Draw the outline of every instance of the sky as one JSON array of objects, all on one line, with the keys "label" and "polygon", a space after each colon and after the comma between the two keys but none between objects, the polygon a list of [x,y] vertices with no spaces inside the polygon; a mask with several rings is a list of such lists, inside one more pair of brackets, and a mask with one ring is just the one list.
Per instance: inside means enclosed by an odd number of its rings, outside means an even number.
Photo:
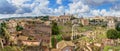
[{"label": "sky", "polygon": [[47,15],[52,16],[57,16],[65,14],[63,13],[75,15],[88,17],[91,16],[120,16],[120,0],[0,0],[0,18],[4,18],[15,17],[30,16],[43,16]]}]

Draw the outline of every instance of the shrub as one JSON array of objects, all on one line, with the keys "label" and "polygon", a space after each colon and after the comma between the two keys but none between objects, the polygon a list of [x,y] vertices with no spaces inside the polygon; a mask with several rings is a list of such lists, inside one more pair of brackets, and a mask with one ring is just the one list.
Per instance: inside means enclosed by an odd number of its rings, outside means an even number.
[{"label": "shrub", "polygon": [[120,31],[120,21],[118,24],[117,22],[115,29],[118,31]]},{"label": "shrub", "polygon": [[56,22],[52,22],[52,33],[53,35],[57,35],[60,34],[60,30],[59,27]]},{"label": "shrub", "polygon": [[119,38],[120,34],[115,30],[113,29],[111,29],[107,31],[107,38],[111,39],[115,39]]},{"label": "shrub", "polygon": [[16,31],[20,31],[23,30],[23,27],[18,25],[16,27]]}]

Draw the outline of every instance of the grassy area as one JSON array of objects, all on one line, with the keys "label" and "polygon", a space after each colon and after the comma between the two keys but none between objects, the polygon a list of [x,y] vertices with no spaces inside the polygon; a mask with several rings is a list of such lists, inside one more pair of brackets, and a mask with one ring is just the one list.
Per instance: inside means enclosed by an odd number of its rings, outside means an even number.
[{"label": "grassy area", "polygon": [[16,46],[6,46],[2,49],[0,49],[0,51],[23,51],[20,47]]},{"label": "grassy area", "polygon": [[106,37],[107,39],[106,34],[97,34],[95,40],[97,42],[101,42],[103,40],[101,39],[106,39]]},{"label": "grassy area", "polygon": [[53,35],[51,39],[52,47],[55,47],[55,44],[60,41],[63,40],[62,35]]},{"label": "grassy area", "polygon": [[120,51],[120,46],[115,46],[117,47],[111,46],[105,46],[103,51],[107,51],[111,50],[116,51]]},{"label": "grassy area", "polygon": [[93,39],[91,38],[89,38],[85,36],[82,37],[76,40],[79,41],[89,42],[93,42]]},{"label": "grassy area", "polygon": [[72,29],[71,28],[70,26],[66,25],[59,25],[60,30],[60,34],[70,34]]},{"label": "grassy area", "polygon": [[90,30],[94,30],[96,28],[93,26],[86,26],[82,27],[78,27],[79,32],[82,32]]},{"label": "grassy area", "polygon": [[[80,30],[84,30],[85,31],[91,30],[94,31],[91,33],[94,34],[95,38],[94,40],[92,39],[93,36],[90,37],[86,37],[86,36],[80,38],[80,42],[82,40],[86,41],[86,42],[98,42],[101,43],[102,39],[106,39],[107,37],[106,37],[106,34],[105,31],[107,30],[103,28],[94,27],[94,26],[92,27],[92,26],[83,27],[81,29],[79,28]],[[95,34],[94,33],[95,33]]]}]

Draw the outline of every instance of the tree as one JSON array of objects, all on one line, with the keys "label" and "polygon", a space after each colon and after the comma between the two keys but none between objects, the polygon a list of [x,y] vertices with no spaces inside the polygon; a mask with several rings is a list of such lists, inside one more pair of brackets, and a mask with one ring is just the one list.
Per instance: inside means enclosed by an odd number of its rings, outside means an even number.
[{"label": "tree", "polygon": [[6,28],[7,28],[5,21],[4,23],[3,21],[0,25],[0,35],[3,36],[4,36],[4,32],[3,27]]},{"label": "tree", "polygon": [[7,26],[5,22],[3,22],[3,24],[2,22],[0,26],[3,27],[7,28]]},{"label": "tree", "polygon": [[62,40],[62,35],[56,35],[56,38],[58,42]]},{"label": "tree", "polygon": [[118,31],[120,31],[120,21],[118,24],[117,22],[115,29]]},{"label": "tree", "polygon": [[44,16],[40,19],[45,21],[49,20],[49,16]]},{"label": "tree", "polygon": [[78,25],[81,27],[83,27],[83,24],[81,23]]},{"label": "tree", "polygon": [[52,22],[52,33],[53,35],[57,35],[60,34],[60,30],[56,22]]},{"label": "tree", "polygon": [[4,31],[2,27],[0,27],[0,36],[3,37],[4,35]]},{"label": "tree", "polygon": [[4,35],[5,40],[7,44],[10,42],[10,35],[6,28],[4,27],[2,27]]},{"label": "tree", "polygon": [[116,31],[118,30],[111,29],[107,31],[107,38],[111,39],[115,39],[119,38],[120,34]]},{"label": "tree", "polygon": [[52,47],[54,47],[54,46],[55,42],[54,44],[55,38],[53,37],[52,36],[51,41]]},{"label": "tree", "polygon": [[0,31],[1,37],[5,39],[6,43],[8,44],[10,40],[10,35],[7,29],[7,26],[5,22],[4,22],[0,24]]},{"label": "tree", "polygon": [[107,27],[107,23],[103,23],[102,22],[101,27]]},{"label": "tree", "polygon": [[16,31],[20,31],[23,30],[23,27],[18,25],[16,27]]}]

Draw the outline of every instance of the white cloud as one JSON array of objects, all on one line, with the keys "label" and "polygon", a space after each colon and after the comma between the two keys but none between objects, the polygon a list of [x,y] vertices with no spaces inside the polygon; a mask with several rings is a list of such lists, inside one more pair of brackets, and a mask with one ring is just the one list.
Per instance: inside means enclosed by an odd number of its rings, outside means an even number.
[{"label": "white cloud", "polygon": [[[14,4],[17,8],[16,12],[13,14],[4,14],[6,15],[0,14],[0,16],[4,16],[7,18],[8,17],[14,17],[27,16],[31,16],[29,15],[34,16],[36,15],[37,16],[43,15],[41,16],[46,15],[59,15],[65,12],[64,9],[64,7],[62,6],[59,7],[54,9],[48,7],[49,1],[50,0],[34,0],[33,3],[29,4],[23,4],[26,2],[31,0],[16,0],[18,1],[14,0],[7,0],[10,4],[11,2],[13,6]],[[30,10],[27,9],[32,9],[31,12],[25,12]],[[21,13],[23,14],[18,14]],[[25,8],[25,9],[24,10],[24,8]],[[2,18],[3,17],[1,17],[1,18]]]},{"label": "white cloud", "polygon": [[63,6],[59,6],[59,7],[53,10],[53,14],[58,15],[62,15],[65,11],[65,10]]},{"label": "white cloud", "polygon": [[95,16],[101,15],[100,14],[100,10],[91,10],[91,14]]},{"label": "white cloud", "polygon": [[[63,0],[56,0],[57,5],[58,4],[62,4],[56,8],[50,8],[48,7],[50,3],[49,2],[51,1],[47,0],[7,0],[9,4],[10,2],[13,7],[18,8],[14,11],[16,12],[12,14],[0,14],[0,16],[4,16],[8,17],[13,16],[11,17],[15,16],[13,17],[17,16],[15,17],[20,16],[28,16],[33,15],[31,16],[39,15],[37,16],[44,15],[62,15],[64,12],[70,14],[68,13],[77,15],[82,16],[88,16],[92,15],[97,16],[103,15],[104,16],[109,16],[113,15],[111,16],[117,15],[115,16],[120,16],[120,11],[119,7],[120,5],[116,5],[115,7],[111,8],[111,9],[110,11],[105,10],[107,9],[98,10],[100,9],[91,8],[90,5],[92,4],[96,5],[94,4],[101,4],[109,2],[113,3],[111,2],[115,2],[118,0],[99,0],[101,1],[93,0],[85,0],[87,1],[83,0],[69,0],[73,2],[69,3],[68,4],[68,8],[67,6],[63,6],[62,3]],[[1,1],[5,1],[3,0],[1,0],[0,3],[1,6],[1,3],[4,3]],[[25,3],[27,2],[32,2],[30,3]]]},{"label": "white cloud", "polygon": [[16,15],[18,13],[22,13],[29,12],[29,14],[35,14],[36,15],[41,14],[42,15],[46,12],[47,13],[46,9],[47,10],[49,10],[48,6],[49,2],[48,0],[37,0],[31,1],[34,3],[28,4],[24,4],[24,3],[32,0],[11,0],[11,2],[12,4],[17,6],[18,9],[16,11]]},{"label": "white cloud", "polygon": [[120,2],[118,3],[116,3],[110,8],[111,10],[120,11]]},{"label": "white cloud", "polygon": [[29,0],[12,0],[12,4],[13,3],[16,5],[21,5],[25,2]]},{"label": "white cloud", "polygon": [[95,5],[93,6],[97,5],[96,6],[107,3],[114,3],[120,0],[98,0],[100,1],[96,0],[82,0],[83,2],[89,5],[93,5],[91,6]]},{"label": "white cloud", "polygon": [[49,9],[48,7],[49,1],[47,0],[36,0],[35,2],[30,5],[34,7],[34,8],[32,12],[33,14],[40,15],[46,15],[50,13],[51,11],[50,7]]},{"label": "white cloud", "polygon": [[81,1],[77,1],[79,2],[74,2],[70,4],[69,5],[70,9],[69,7],[70,10],[69,10],[71,14],[79,14],[84,13],[89,11],[89,9],[88,5],[83,4]]},{"label": "white cloud", "polygon": [[102,9],[100,12],[101,15],[104,16],[108,16],[110,13],[105,10],[107,9]]},{"label": "white cloud", "polygon": [[115,10],[106,11],[106,9],[101,9],[103,10],[91,10],[91,12],[90,13],[94,16],[120,16],[120,13],[119,15],[120,11],[113,11]]},{"label": "white cloud", "polygon": [[56,0],[57,5],[58,4],[62,4],[62,0]]}]

